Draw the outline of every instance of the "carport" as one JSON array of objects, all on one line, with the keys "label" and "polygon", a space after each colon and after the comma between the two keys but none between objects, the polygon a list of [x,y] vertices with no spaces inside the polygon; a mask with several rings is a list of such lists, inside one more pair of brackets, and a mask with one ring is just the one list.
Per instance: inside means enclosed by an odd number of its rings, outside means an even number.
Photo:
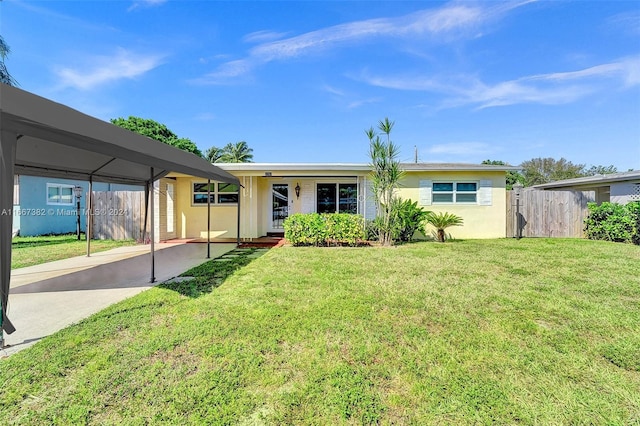
[{"label": "carport", "polygon": [[[71,108],[22,90],[0,83],[0,327],[0,348],[3,342],[2,332],[12,333],[16,330],[6,314],[10,285],[13,194],[13,178],[17,174],[86,180],[91,184],[96,181],[146,186],[147,196],[153,188],[154,182],[172,172],[178,172],[206,179],[239,185],[237,178],[197,156],[89,116]],[[151,282],[155,281],[154,238],[151,234]],[[147,207],[153,212],[153,197],[146,196],[150,203]],[[154,231],[153,214],[151,214],[150,234]]]}]

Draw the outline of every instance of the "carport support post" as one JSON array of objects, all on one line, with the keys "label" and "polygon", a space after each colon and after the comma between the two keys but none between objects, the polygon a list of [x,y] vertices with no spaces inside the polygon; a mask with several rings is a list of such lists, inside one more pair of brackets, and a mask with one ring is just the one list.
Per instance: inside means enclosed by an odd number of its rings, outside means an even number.
[{"label": "carport support post", "polygon": [[208,179],[207,184],[207,254],[206,258],[209,259],[210,257],[210,227],[211,223],[210,223],[211,201],[211,181],[212,180]]},{"label": "carport support post", "polygon": [[6,316],[8,299],[10,289],[12,240],[14,175],[17,141],[18,138],[16,133],[5,131],[0,131],[0,181],[3,185],[0,185],[0,348],[4,347],[4,330],[9,334],[14,332],[15,328]]},{"label": "carport support post", "polygon": [[151,270],[150,283],[155,283],[155,255],[154,251],[155,229],[155,215],[154,200],[155,196],[154,189],[154,169],[152,166],[150,169],[150,179],[148,183],[149,189],[150,201],[149,199],[150,209],[150,243],[151,265]]},{"label": "carport support post", "polygon": [[90,245],[93,229],[93,186],[92,175],[89,178],[89,187],[87,196],[86,200],[85,207],[87,211],[86,228],[87,254],[87,257],[90,257]]}]

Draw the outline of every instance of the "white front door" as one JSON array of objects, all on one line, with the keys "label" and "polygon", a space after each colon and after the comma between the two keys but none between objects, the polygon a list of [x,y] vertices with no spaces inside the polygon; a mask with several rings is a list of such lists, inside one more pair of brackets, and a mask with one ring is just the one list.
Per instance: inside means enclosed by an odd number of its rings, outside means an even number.
[{"label": "white front door", "polygon": [[270,231],[273,232],[284,232],[283,222],[288,216],[290,207],[289,184],[283,183],[275,183],[271,185],[271,205],[270,212],[271,210]]}]

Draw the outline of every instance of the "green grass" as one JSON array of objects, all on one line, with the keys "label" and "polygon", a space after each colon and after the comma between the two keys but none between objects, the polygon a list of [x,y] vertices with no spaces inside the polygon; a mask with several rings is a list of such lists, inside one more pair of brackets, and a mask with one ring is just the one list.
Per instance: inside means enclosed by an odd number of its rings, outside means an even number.
[{"label": "green grass", "polygon": [[[26,237],[14,237],[12,240],[12,259],[11,268],[15,269],[39,264],[86,254],[86,241],[83,234],[79,242],[75,234],[67,234],[65,235]],[[132,245],[136,244],[134,240],[91,240],[91,252],[94,253],[107,250],[118,247]]]},{"label": "green grass", "polygon": [[419,243],[390,248],[277,248],[241,267],[221,272],[212,264],[198,268],[200,284],[166,288],[155,288],[105,310],[0,362],[0,424],[377,424],[579,424],[628,425],[640,423],[640,247],[586,240],[542,239],[502,240]]}]

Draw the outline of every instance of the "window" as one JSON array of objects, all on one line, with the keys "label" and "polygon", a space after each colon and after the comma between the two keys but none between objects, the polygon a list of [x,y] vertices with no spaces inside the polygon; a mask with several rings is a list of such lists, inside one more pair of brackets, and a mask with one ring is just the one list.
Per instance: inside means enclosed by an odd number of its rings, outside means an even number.
[{"label": "window", "polygon": [[[211,183],[210,186],[211,204],[236,204],[238,201],[238,186],[234,184],[224,183]],[[194,205],[207,205],[207,183],[193,182],[193,198],[192,200]]]},{"label": "window", "polygon": [[357,183],[317,183],[317,213],[357,213]]},{"label": "window", "polygon": [[55,184],[47,183],[47,204],[52,205],[73,205],[74,198],[73,189],[74,187],[70,185],[59,184]]},{"label": "window", "polygon": [[433,182],[433,203],[477,203],[478,184],[475,182]]}]

